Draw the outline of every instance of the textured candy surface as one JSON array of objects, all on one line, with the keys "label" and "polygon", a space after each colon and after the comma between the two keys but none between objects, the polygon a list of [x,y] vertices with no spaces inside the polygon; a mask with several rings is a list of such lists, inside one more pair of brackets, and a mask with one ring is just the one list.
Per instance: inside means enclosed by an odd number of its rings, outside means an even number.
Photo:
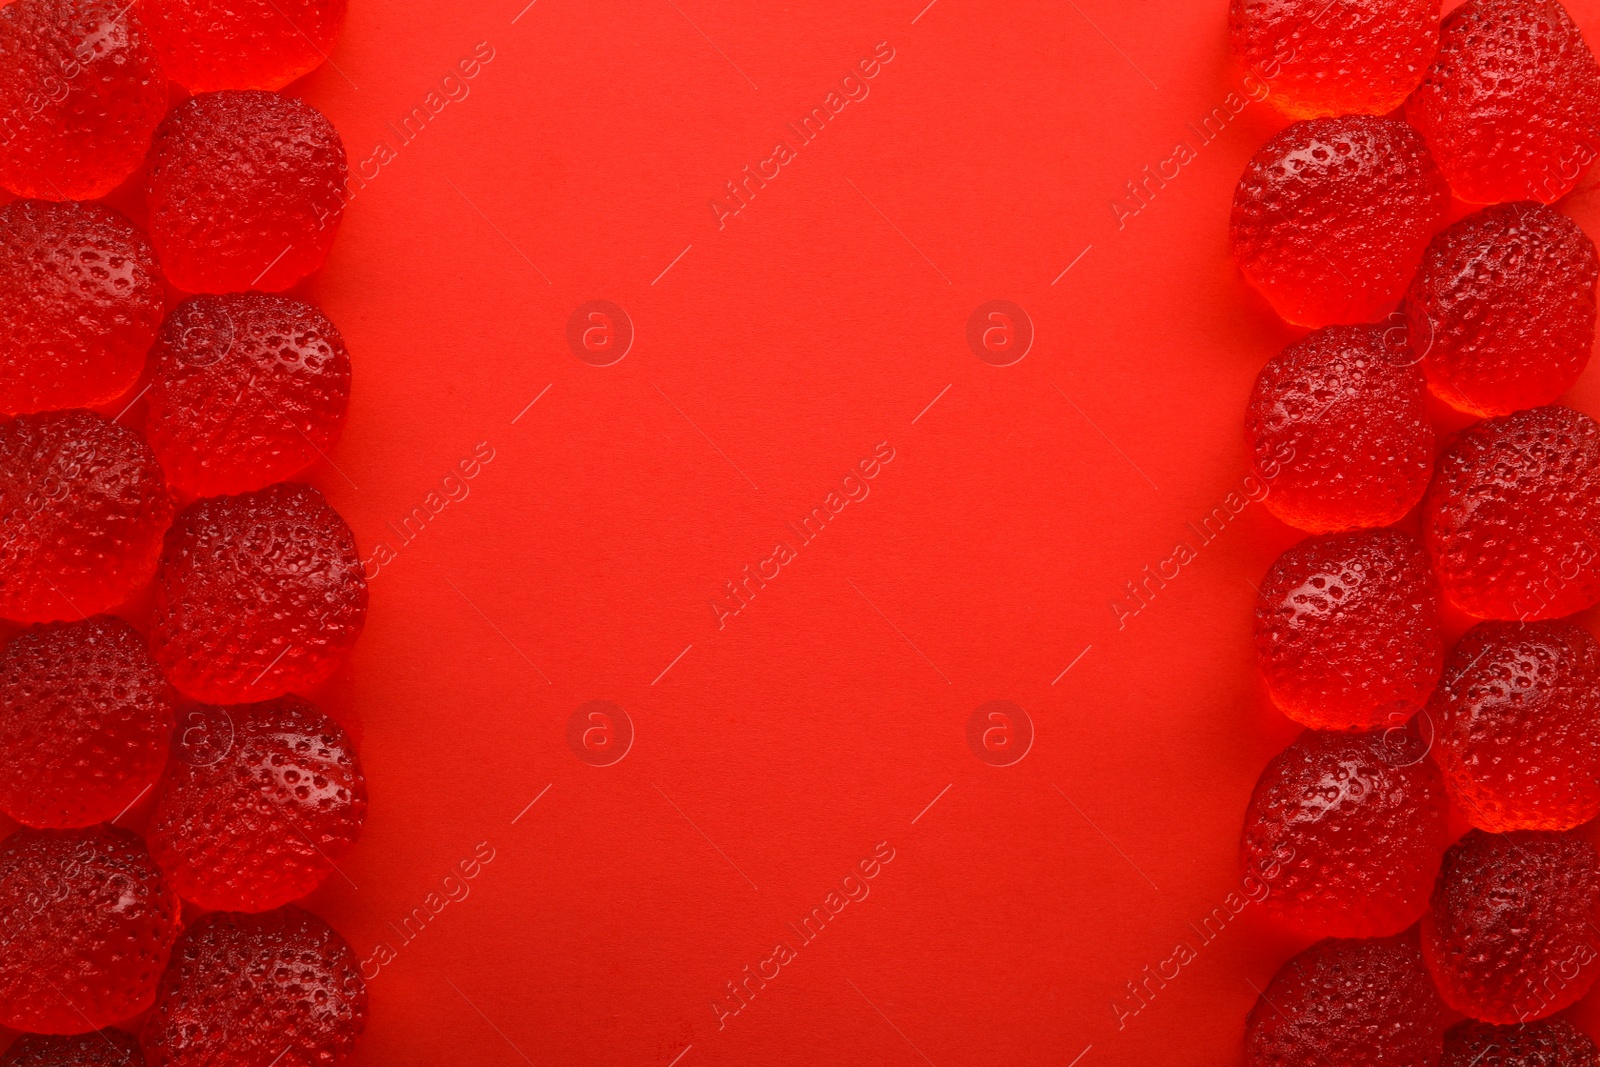
[{"label": "textured candy surface", "polygon": [[1588,416],[1563,406],[1552,405],[1485,420],[1458,433],[1438,458],[1436,475],[1422,506],[1422,536],[1446,596],[1469,614],[1482,618],[1535,620],[1565,616],[1600,601],[1600,427]]},{"label": "textured candy surface", "polygon": [[253,490],[294,475],[327,452],[341,431],[350,390],[350,359],[340,334],[318,309],[302,302],[263,293],[195,297],[175,309],[164,324],[152,355],[154,372],[148,398],[146,435],[176,492],[205,497]]},{"label": "textured candy surface", "polygon": [[173,510],[158,461],[138,433],[83,409],[23,416],[0,423],[0,617],[26,622],[78,618],[104,611],[122,601],[151,578]]},{"label": "textured candy surface", "polygon": [[15,414],[98,404],[118,396],[137,381],[163,312],[159,266],[147,240],[120,214],[102,205],[23,200],[0,207],[0,412]]},{"label": "textured candy surface", "polygon": [[292,906],[257,915],[217,912],[202,917],[180,937],[154,1006],[140,1037],[149,1067],[338,1067],[349,1056],[367,1020],[367,995],[354,952],[341,936],[316,917]]},{"label": "textured candy surface", "polygon": [[179,904],[140,840],[131,833],[104,825],[82,830],[18,830],[0,844],[0,927],[7,935],[0,939],[0,1024],[20,1030],[63,1034],[84,1033],[130,1017],[150,1006],[179,925]]},{"label": "textured candy surface", "polygon": [[1588,1036],[1567,1020],[1551,1018],[1518,1025],[1500,1026],[1469,1020],[1459,1023],[1446,1032],[1443,1058],[1439,1067],[1595,1067],[1600,1060],[1600,1051]]},{"label": "textured candy surface", "polygon": [[1593,927],[1600,914],[1600,857],[1591,844],[1571,834],[1525,831],[1491,834],[1473,829],[1447,851],[1421,931],[1424,957],[1444,1000],[1462,1013],[1487,1022],[1509,1024],[1547,1017],[1582,998],[1600,974],[1594,966]]},{"label": "textured candy surface", "polygon": [[136,1037],[126,1031],[107,1028],[94,1033],[67,1036],[21,1035],[0,1059],[0,1067],[145,1067],[143,1053]]},{"label": "textured candy surface", "polygon": [[321,64],[332,50],[346,14],[346,0],[140,0],[138,9],[160,55],[168,76],[194,94],[224,89],[279,89]]},{"label": "textured candy surface", "polygon": [[45,624],[22,631],[0,649],[0,810],[23,824],[38,827],[79,827],[116,818],[158,779],[165,761],[176,714],[171,693],[152,659],[142,635],[115,616],[98,615],[86,620]]},{"label": "textured candy surface", "polygon": [[1399,520],[1423,497],[1432,469],[1434,433],[1425,408],[1425,381],[1396,330],[1362,325],[1326,327],[1285,349],[1265,366],[1256,381],[1246,412],[1246,434],[1258,473],[1275,472],[1264,505],[1283,522],[1314,533],[1387,525]]},{"label": "textured candy surface", "polygon": [[178,515],[161,555],[152,625],[152,645],[158,662],[177,689],[198,700],[222,704],[244,703],[309,689],[330,677],[356,642],[367,615],[367,589],[351,530],[316,489],[300,483],[279,483],[253,493],[198,500]]},{"label": "textured candy surface", "polygon": [[1406,108],[1406,119],[1422,133],[1455,194],[1465,201],[1484,204],[1529,199],[1550,203],[1569,192],[1600,149],[1600,66],[1563,6],[1555,0],[1467,0],[1444,18],[1438,54]]},{"label": "textured candy surface", "polygon": [[1409,332],[1422,356],[1422,367],[1435,394],[1457,409],[1483,417],[1551,403],[1574,384],[1588,362],[1594,344],[1596,316],[1595,285],[1600,266],[1594,243],[1573,220],[1549,207],[1528,202],[1492,206],[1459,221],[1434,238],[1409,289],[1406,305]]},{"label": "textured candy surface", "polygon": [[1376,321],[1395,309],[1428,243],[1446,215],[1450,193],[1419,135],[1402,121],[1353,115],[1297,122],[1270,139],[1250,160],[1235,192],[1230,223],[1232,253],[1243,273],[1287,322],[1307,326]]},{"label": "textured candy surface", "polygon": [[146,185],[150,237],[168,279],[178,288],[191,293],[223,293],[256,289],[274,292],[284,290],[323,265],[343,214],[347,174],[346,152],[336,130],[321,113],[303,102],[260,91],[223,91],[197,96],[176,106],[156,133]]},{"label": "textured candy surface", "polygon": [[1424,968],[1413,934],[1394,937],[1364,940],[1331,938],[1319,941],[1283,965],[1252,1008],[1247,1019],[1245,1064],[1250,1067],[1433,1067],[1439,1062],[1445,1009]]},{"label": "textured candy surface", "polygon": [[1439,6],[1437,0],[1355,0],[1329,5],[1326,0],[1231,0],[1229,20],[1230,41],[1238,61],[1272,90],[1266,99],[1287,116],[1299,119],[1350,114],[1384,114],[1398,107],[1421,80],[1439,45]]},{"label": "textured candy surface", "polygon": [[1403,724],[1425,701],[1439,675],[1445,652],[1439,617],[1439,591],[1420,545],[1411,536],[1389,529],[1308,538],[1283,553],[1260,582],[1253,636],[1263,675],[1276,703],[1288,716],[1305,725],[1327,729],[1394,727]]}]

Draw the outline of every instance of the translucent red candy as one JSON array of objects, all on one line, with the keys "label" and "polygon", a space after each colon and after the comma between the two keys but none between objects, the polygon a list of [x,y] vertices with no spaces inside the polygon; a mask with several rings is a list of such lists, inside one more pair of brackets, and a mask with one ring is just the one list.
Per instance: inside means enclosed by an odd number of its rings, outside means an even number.
[{"label": "translucent red candy", "polygon": [[150,236],[167,277],[178,288],[191,293],[222,293],[246,290],[282,291],[319,268],[327,257],[342,218],[348,168],[344,147],[335,129],[321,113],[303,102],[260,91],[224,91],[197,96],[176,106],[156,134],[146,186]]},{"label": "translucent red candy", "polygon": [[1288,716],[1308,726],[1331,729],[1393,727],[1403,724],[1426,700],[1440,672],[1445,649],[1440,629],[1438,588],[1421,547],[1411,536],[1388,529],[1310,538],[1288,549],[1272,566],[1259,587],[1253,636],[1262,672],[1273,699]]},{"label": "translucent red candy", "polygon": [[340,334],[316,307],[288,298],[253,293],[195,297],[174,310],[163,326],[152,356],[154,370],[147,403],[146,434],[174,489],[187,495],[208,496],[258,489],[299,472],[331,448],[342,428],[350,390],[350,359]]},{"label": "translucent red candy", "polygon": [[1588,1036],[1565,1019],[1550,1018],[1517,1025],[1498,1026],[1467,1019],[1452,1027],[1445,1035],[1444,1053],[1439,1067],[1595,1067],[1600,1061],[1600,1051]]},{"label": "translucent red candy", "polygon": [[1546,1017],[1580,999],[1600,976],[1593,931],[1600,916],[1600,857],[1591,844],[1571,834],[1521,830],[1495,835],[1474,829],[1447,851],[1422,929],[1422,951],[1440,993],[1450,1006],[1476,1019],[1505,1025]]},{"label": "translucent red candy", "polygon": [[1235,57],[1272,92],[1266,99],[1287,116],[1298,119],[1349,114],[1384,114],[1399,106],[1420,81],[1439,44],[1438,0],[1358,0],[1329,4],[1327,0],[1231,0],[1228,30]]},{"label": "translucent red candy", "polygon": [[75,410],[23,416],[0,423],[0,617],[26,622],[78,618],[106,610],[123,600],[151,578],[173,510],[157,459],[137,433],[89,411]]},{"label": "translucent red candy", "polygon": [[277,90],[321,64],[332,50],[346,14],[346,0],[140,0],[139,11],[153,38],[168,76],[194,94],[222,89],[256,89]]},{"label": "translucent red candy", "polygon": [[84,1033],[133,1016],[150,1006],[179,925],[179,905],[141,841],[129,832],[103,825],[83,830],[18,830],[0,844],[0,985],[0,1026],[43,1033]]},{"label": "translucent red candy", "polygon": [[143,1026],[141,1041],[149,1067],[337,1067],[348,1058],[367,1020],[367,994],[354,953],[344,939],[320,919],[292,906],[257,915],[216,912],[197,920],[178,941],[154,1007]]},{"label": "translucent red candy", "polygon": [[1532,623],[1485,622],[1468,631],[1450,655],[1428,708],[1438,736],[1433,751],[1453,800],[1475,826],[1495,832],[1517,829],[1563,830],[1573,828],[1600,814],[1600,647],[1586,629],[1563,620]]},{"label": "translucent red candy", "polygon": [[117,0],[16,0],[0,8],[0,184],[18,196],[58,200],[85,200],[105,196],[142,165],[155,128],[167,110],[168,89],[152,43],[134,13]]},{"label": "translucent red candy", "polygon": [[67,1036],[21,1035],[0,1059],[0,1067],[144,1067],[144,1056],[136,1037],[126,1031],[106,1028],[94,1033]]},{"label": "translucent red candy", "polygon": [[158,264],[147,240],[120,214],[102,205],[23,200],[0,207],[0,413],[24,413],[104,403],[128,389],[138,377],[156,333],[162,310],[162,289]]},{"label": "translucent red candy", "polygon": [[1600,267],[1594,243],[1573,220],[1547,206],[1524,202],[1489,207],[1452,225],[1434,238],[1410,287],[1406,303],[1408,326],[1433,391],[1453,407],[1477,415],[1497,415],[1550,403],[1572,386],[1588,362],[1595,339],[1596,313],[1595,286]]},{"label": "translucent red candy", "polygon": [[1261,995],[1247,1017],[1245,1067],[1420,1067],[1435,1067],[1440,1057],[1445,1009],[1424,968],[1413,933],[1389,938],[1359,940],[1330,938],[1315,943],[1283,965]]},{"label": "translucent red candy", "polygon": [[1431,237],[1444,219],[1450,195],[1421,138],[1402,121],[1361,115],[1297,122],[1268,141],[1249,161],[1235,193],[1229,227],[1233,254],[1246,278],[1288,322],[1311,327],[1378,320],[1396,307]]},{"label": "translucent red candy", "polygon": [[86,620],[45,624],[21,631],[0,649],[0,810],[23,824],[38,827],[84,826],[118,817],[155,783],[165,762],[176,715],[171,693],[150,655],[143,636],[115,616],[98,615]]},{"label": "translucent red candy", "polygon": [[1422,133],[1456,196],[1475,204],[1528,199],[1551,203],[1571,190],[1600,147],[1600,67],[1577,27],[1557,0],[1467,0],[1444,18],[1438,54],[1406,108],[1406,119]]},{"label": "translucent red candy", "polygon": [[1422,507],[1422,535],[1446,596],[1469,614],[1482,618],[1535,620],[1565,616],[1600,601],[1600,428],[1589,416],[1562,406],[1552,405],[1485,420],[1460,432],[1437,459],[1437,472]]},{"label": "translucent red candy", "polygon": [[316,489],[300,483],[279,483],[253,493],[198,500],[176,518],[160,561],[151,634],[155,656],[170,681],[187,696],[212,703],[243,703],[310,689],[330,677],[354,645],[365,621],[368,592],[351,530]]},{"label": "translucent red candy", "polygon": [[1431,474],[1434,436],[1425,408],[1426,383],[1398,332],[1375,326],[1340,326],[1325,327],[1283,350],[1264,367],[1255,384],[1246,411],[1246,431],[1256,470],[1271,484],[1264,505],[1282,521],[1313,533],[1387,525],[1399,520],[1421,499]]}]

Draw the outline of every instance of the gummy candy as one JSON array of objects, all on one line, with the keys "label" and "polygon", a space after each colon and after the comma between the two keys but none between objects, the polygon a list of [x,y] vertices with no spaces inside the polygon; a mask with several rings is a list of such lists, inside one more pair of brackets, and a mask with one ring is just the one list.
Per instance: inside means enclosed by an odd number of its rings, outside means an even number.
[{"label": "gummy candy", "polygon": [[1600,1051],[1589,1037],[1566,1019],[1551,1018],[1510,1026],[1498,1026],[1470,1020],[1462,1021],[1446,1032],[1443,1058],[1439,1067],[1595,1067],[1600,1060]]},{"label": "gummy candy", "polygon": [[123,1030],[105,1028],[93,1033],[77,1035],[21,1035],[0,1059],[0,1067],[145,1067],[143,1053],[135,1036]]},{"label": "gummy candy", "polygon": [[334,46],[346,13],[346,0],[140,0],[139,10],[158,51],[167,75],[193,93],[225,89],[279,89],[320,65]]}]

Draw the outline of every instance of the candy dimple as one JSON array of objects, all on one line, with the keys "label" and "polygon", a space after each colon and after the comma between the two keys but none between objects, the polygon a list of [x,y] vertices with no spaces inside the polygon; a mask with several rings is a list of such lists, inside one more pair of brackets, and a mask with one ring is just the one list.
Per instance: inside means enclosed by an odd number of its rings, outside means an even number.
[{"label": "candy dimple", "polygon": [[138,10],[153,39],[167,75],[193,93],[225,89],[279,89],[321,64],[332,50],[345,17],[346,0],[139,0]]},{"label": "candy dimple", "polygon": [[21,1035],[0,1059],[0,1067],[145,1067],[143,1053],[135,1036],[123,1030],[106,1028],[93,1033],[77,1035]]},{"label": "candy dimple", "polygon": [[1466,1020],[1452,1027],[1445,1035],[1444,1054],[1439,1067],[1595,1067],[1600,1061],[1600,1051],[1588,1036],[1566,1019],[1550,1018],[1521,1024],[1501,1026]]}]

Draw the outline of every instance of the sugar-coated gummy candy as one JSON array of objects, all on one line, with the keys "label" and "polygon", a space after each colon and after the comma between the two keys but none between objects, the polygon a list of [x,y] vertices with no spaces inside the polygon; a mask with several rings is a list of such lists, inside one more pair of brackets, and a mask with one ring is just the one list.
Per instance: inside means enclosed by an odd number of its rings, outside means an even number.
[{"label": "sugar-coated gummy candy", "polygon": [[284,290],[323,265],[342,219],[348,172],[344,146],[331,123],[311,105],[267,91],[218,91],[192,98],[176,106],[156,132],[146,184],[150,237],[169,282],[188,293],[222,293],[255,289],[273,292]]},{"label": "sugar-coated gummy candy", "polygon": [[0,420],[0,616],[23,623],[78,618],[107,610],[127,598],[152,577],[173,509],[157,459],[138,433],[90,411],[70,410]]},{"label": "sugar-coated gummy candy", "polygon": [[1522,202],[1488,207],[1453,224],[1434,238],[1408,291],[1406,306],[1408,332],[1421,356],[1421,365],[1435,394],[1455,408],[1483,417],[1549,404],[1572,386],[1588,363],[1595,338],[1596,312],[1595,289],[1600,263],[1594,243],[1572,219],[1540,203]]},{"label": "sugar-coated gummy candy", "polygon": [[137,380],[160,321],[163,300],[159,268],[149,242],[128,220],[110,208],[90,203],[19,200],[0,208],[0,412],[13,414],[77,407],[106,402],[127,390]]},{"label": "sugar-coated gummy candy", "polygon": [[1600,647],[1586,629],[1565,620],[1530,623],[1484,622],[1467,632],[1451,653],[1427,708],[1437,736],[1433,750],[1453,801],[1474,825],[1494,833],[1515,829],[1563,830],[1573,828],[1600,814]]},{"label": "sugar-coated gummy candy", "polygon": [[1438,587],[1421,547],[1413,537],[1392,529],[1310,537],[1287,550],[1271,567],[1259,586],[1253,637],[1263,676],[1276,704],[1292,719],[1315,728],[1358,729],[1401,726],[1426,700],[1441,670],[1444,654]]},{"label": "sugar-coated gummy candy", "polygon": [[1401,519],[1424,495],[1432,469],[1434,434],[1425,410],[1426,383],[1403,337],[1406,331],[1370,325],[1339,325],[1323,328],[1286,348],[1263,367],[1247,405],[1246,431],[1256,471],[1271,485],[1264,505],[1283,522],[1314,533],[1388,525]]},{"label": "sugar-coated gummy candy", "polygon": [[356,642],[366,618],[367,590],[352,531],[317,489],[298,483],[278,483],[257,492],[198,500],[178,515],[166,540],[157,577],[151,636],[153,652],[170,681],[187,696],[214,704],[245,703],[308,690],[330,677]]},{"label": "sugar-coated gummy candy", "polygon": [[1235,56],[1255,81],[1246,85],[1254,92],[1267,91],[1266,100],[1287,116],[1298,119],[1354,114],[1384,114],[1397,108],[1420,81],[1439,46],[1439,0],[1347,0],[1331,4],[1326,0],[1231,0],[1228,31]]},{"label": "sugar-coated gummy candy", "polygon": [[85,620],[41,624],[21,631],[0,649],[0,810],[25,825],[54,828],[84,826],[118,817],[156,782],[164,765],[175,720],[174,700],[140,633],[116,616],[98,615]]},{"label": "sugar-coated gummy candy", "polygon": [[322,64],[334,47],[346,13],[346,0],[139,0],[138,10],[153,39],[168,76],[193,93],[227,89],[279,89]]},{"label": "sugar-coated gummy candy", "polygon": [[1443,1057],[1439,1067],[1595,1067],[1600,1061],[1600,1051],[1588,1035],[1564,1018],[1549,1018],[1515,1025],[1496,1025],[1470,1020],[1461,1021],[1446,1032]]},{"label": "sugar-coated gummy candy", "polygon": [[179,939],[155,1003],[141,1031],[141,1041],[149,1067],[322,1067],[337,1067],[348,1058],[367,1020],[367,994],[355,955],[344,939],[321,919],[294,906],[260,914],[213,912],[196,921]]},{"label": "sugar-coated gummy candy", "polygon": [[318,309],[303,302],[266,293],[194,297],[174,310],[163,325],[151,357],[154,371],[147,399],[146,435],[175,491],[195,497],[255,490],[293,475],[327,454],[342,429],[350,388],[350,358],[340,334]]},{"label": "sugar-coated gummy candy", "polygon": [[1522,830],[1493,835],[1474,828],[1447,851],[1422,928],[1422,952],[1441,995],[1450,1006],[1474,1019],[1501,1024],[1528,1022],[1551,1015],[1582,998],[1600,975],[1595,965],[1594,926],[1600,918],[1600,857],[1592,844],[1572,834]]},{"label": "sugar-coated gummy candy", "polygon": [[180,924],[179,903],[139,838],[128,831],[103,825],[77,830],[17,830],[0,844],[0,972],[0,1025],[34,1033],[81,1034],[129,1018],[150,1006]]},{"label": "sugar-coated gummy candy", "polygon": [[1600,64],[1558,0],[1466,0],[1444,19],[1438,53],[1406,108],[1406,119],[1421,132],[1455,194],[1464,201],[1485,204],[1527,199],[1551,203],[1570,191],[1600,148]]},{"label": "sugar-coated gummy candy", "polygon": [[1568,615],[1600,601],[1600,428],[1590,416],[1555,404],[1486,420],[1461,431],[1436,460],[1436,475],[1422,506],[1422,535],[1446,597],[1475,617],[1531,621]]},{"label": "sugar-coated gummy candy", "polygon": [[1256,1001],[1246,1020],[1246,1067],[1374,1067],[1436,1067],[1440,1057],[1445,1011],[1420,958],[1414,931],[1398,936],[1374,939],[1324,939],[1312,945],[1283,965]]},{"label": "sugar-coated gummy candy", "polygon": [[1246,278],[1287,322],[1310,327],[1379,320],[1396,308],[1430,238],[1445,218],[1450,193],[1420,136],[1402,121],[1361,115],[1297,122],[1270,139],[1249,161],[1234,195],[1230,224],[1232,254]]},{"label": "sugar-coated gummy candy", "polygon": [[93,1033],[74,1035],[21,1035],[0,1058],[0,1067],[144,1067],[144,1056],[136,1036],[124,1030],[105,1028]]}]

